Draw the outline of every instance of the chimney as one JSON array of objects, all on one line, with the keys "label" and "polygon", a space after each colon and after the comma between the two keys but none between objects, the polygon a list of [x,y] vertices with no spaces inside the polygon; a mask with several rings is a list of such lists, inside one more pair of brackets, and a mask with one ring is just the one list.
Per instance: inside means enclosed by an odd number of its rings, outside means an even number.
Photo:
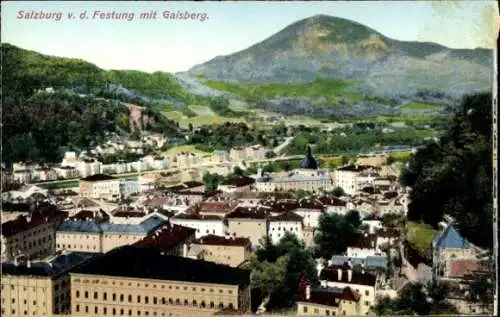
[{"label": "chimney", "polygon": [[338,280],[341,281],[342,277],[342,269],[338,268],[337,270],[338,276]]},{"label": "chimney", "polygon": [[31,262],[28,258],[27,263],[27,268],[30,268],[31,266]]},{"label": "chimney", "polygon": [[309,300],[310,298],[310,290],[311,292],[310,287],[310,286],[309,283],[306,287],[306,300]]},{"label": "chimney", "polygon": [[350,282],[352,279],[352,269],[348,269],[348,281]]},{"label": "chimney", "polygon": [[18,259],[16,256],[14,259],[14,265],[17,266],[19,265]]}]

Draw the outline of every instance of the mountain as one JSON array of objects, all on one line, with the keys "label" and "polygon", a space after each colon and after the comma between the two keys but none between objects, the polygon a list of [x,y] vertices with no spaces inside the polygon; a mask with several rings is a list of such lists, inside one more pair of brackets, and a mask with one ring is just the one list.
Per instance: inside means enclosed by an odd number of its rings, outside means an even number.
[{"label": "mountain", "polygon": [[[348,20],[325,15],[317,15],[292,24],[267,39],[248,48],[230,55],[217,57],[209,61],[191,68],[187,73],[190,77],[203,79],[210,87],[221,83],[248,86],[278,84],[300,84],[309,83],[319,78],[333,79],[337,81],[344,81],[351,84],[351,90],[362,94],[386,98],[403,97],[411,97],[423,92],[437,93],[453,97],[459,97],[467,93],[489,90],[492,77],[491,71],[492,51],[487,49],[451,49],[435,43],[409,42],[394,40],[364,25]],[[277,95],[273,97],[284,97]]]}]

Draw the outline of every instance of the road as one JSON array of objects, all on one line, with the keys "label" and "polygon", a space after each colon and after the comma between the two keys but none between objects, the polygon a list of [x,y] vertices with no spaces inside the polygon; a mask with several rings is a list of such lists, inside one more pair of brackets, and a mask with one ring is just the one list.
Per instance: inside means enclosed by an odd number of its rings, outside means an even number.
[{"label": "road", "polygon": [[293,137],[287,137],[284,142],[274,148],[273,151],[276,155],[279,155],[283,149],[285,149],[293,139]]}]

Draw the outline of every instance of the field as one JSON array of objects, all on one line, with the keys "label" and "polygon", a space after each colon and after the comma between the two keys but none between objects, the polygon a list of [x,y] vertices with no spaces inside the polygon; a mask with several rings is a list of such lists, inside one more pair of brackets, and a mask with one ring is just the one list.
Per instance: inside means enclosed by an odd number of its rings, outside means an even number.
[{"label": "field", "polygon": [[341,81],[333,79],[317,78],[312,83],[298,84],[236,84],[214,81],[205,81],[204,84],[209,87],[215,89],[228,92],[246,99],[257,100],[262,98],[289,97],[295,98],[300,97],[307,97],[317,99],[321,98],[334,104],[341,99],[345,99],[354,101],[375,99],[364,96],[355,90],[356,83],[347,81]]},{"label": "field", "polygon": [[164,153],[167,155],[174,155],[183,152],[190,152],[202,154],[209,154],[207,153],[196,149],[194,145],[181,145],[183,146],[178,146],[171,148],[167,151]]},{"label": "field", "polygon": [[[223,117],[216,114],[198,115],[191,117],[186,116],[182,112],[178,111],[165,111],[161,113],[163,113],[166,117],[179,123],[182,128],[187,128],[190,123],[195,127],[206,125],[217,124],[221,124],[225,122],[241,122],[245,120],[242,118],[237,118]],[[206,108],[210,111],[207,106],[202,108]]]},{"label": "field", "polygon": [[426,224],[414,222],[407,222],[408,241],[413,248],[414,248],[423,256],[430,258],[432,257],[432,241],[434,237],[438,232],[430,226]]},{"label": "field", "polygon": [[438,110],[443,107],[445,106],[441,104],[432,103],[428,102],[410,102],[400,109],[405,110]]}]

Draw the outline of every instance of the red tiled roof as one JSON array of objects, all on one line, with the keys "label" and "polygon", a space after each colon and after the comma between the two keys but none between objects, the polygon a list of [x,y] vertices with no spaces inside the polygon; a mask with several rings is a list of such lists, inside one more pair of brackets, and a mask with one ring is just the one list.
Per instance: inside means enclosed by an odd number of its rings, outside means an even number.
[{"label": "red tiled roof", "polygon": [[208,245],[215,245],[236,246],[246,246],[250,244],[250,240],[248,238],[223,236],[211,235],[206,235],[194,241],[193,243],[197,244]]},{"label": "red tiled roof", "polygon": [[472,274],[473,272],[482,270],[484,267],[480,261],[476,259],[459,259],[455,260],[450,260],[450,268],[449,277],[458,278],[463,277],[467,275]]},{"label": "red tiled roof", "polygon": [[188,240],[194,236],[196,232],[196,229],[194,229],[178,225],[174,225],[166,224],[156,230],[152,233],[141,240],[135,243],[136,246],[145,247],[150,247],[158,249],[164,252],[169,252],[173,248],[181,244],[188,242]]}]

